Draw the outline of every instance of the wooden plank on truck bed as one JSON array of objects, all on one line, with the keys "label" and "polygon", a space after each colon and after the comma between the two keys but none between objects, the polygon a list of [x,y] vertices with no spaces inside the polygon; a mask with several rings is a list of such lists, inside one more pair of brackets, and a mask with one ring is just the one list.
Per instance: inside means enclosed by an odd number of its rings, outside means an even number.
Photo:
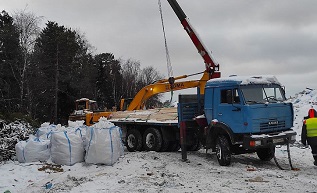
[{"label": "wooden plank on truck bed", "polygon": [[178,118],[177,112],[177,108],[175,107],[172,107],[168,108],[159,108],[143,110],[125,111],[121,111],[113,112],[111,116],[109,118],[110,121],[134,121],[159,122],[177,122]]}]

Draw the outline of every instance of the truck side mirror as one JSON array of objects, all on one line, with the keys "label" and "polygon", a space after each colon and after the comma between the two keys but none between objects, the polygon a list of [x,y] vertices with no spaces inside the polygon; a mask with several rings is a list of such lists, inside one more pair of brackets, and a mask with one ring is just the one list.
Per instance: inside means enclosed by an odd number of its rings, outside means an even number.
[{"label": "truck side mirror", "polygon": [[286,91],[285,90],[285,86],[282,86],[282,92],[285,97]]},{"label": "truck side mirror", "polygon": [[233,103],[237,103],[235,104],[240,103],[240,99],[239,96],[235,96],[234,98],[233,96]]}]

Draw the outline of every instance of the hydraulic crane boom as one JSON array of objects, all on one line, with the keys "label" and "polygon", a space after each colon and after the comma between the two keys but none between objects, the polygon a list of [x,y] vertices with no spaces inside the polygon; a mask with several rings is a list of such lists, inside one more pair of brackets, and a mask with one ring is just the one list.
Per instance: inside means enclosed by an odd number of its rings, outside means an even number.
[{"label": "hydraulic crane boom", "polygon": [[[200,80],[189,81],[177,82],[173,82],[179,79],[186,78],[186,76],[180,76],[175,78],[173,77],[159,81],[153,84],[147,86],[141,89],[129,104],[126,104],[129,102],[122,99],[120,103],[120,110],[133,110],[142,109],[145,105],[146,101],[151,97],[157,94],[167,92],[173,90],[180,90],[190,88],[198,87],[203,88],[208,80],[215,78],[220,78],[221,74],[219,70],[219,64],[215,62],[212,58],[211,53],[207,48],[202,42],[192,26],[191,25],[186,15],[179,5],[176,0],[167,0],[172,8],[181,22],[181,23],[191,39],[205,63],[206,68],[203,75]],[[200,93],[202,94],[204,93],[204,89],[200,89]],[[128,108],[124,108],[125,105]]]},{"label": "hydraulic crane boom", "polygon": [[221,76],[219,69],[219,64],[214,61],[216,60],[212,59],[211,52],[210,53],[204,44],[203,44],[198,35],[193,28],[190,23],[189,20],[184,12],[177,2],[176,0],[167,0],[179,19],[185,30],[187,32],[198,51],[199,53],[203,58],[204,62],[205,62],[206,70],[210,75],[210,79],[217,78]]}]

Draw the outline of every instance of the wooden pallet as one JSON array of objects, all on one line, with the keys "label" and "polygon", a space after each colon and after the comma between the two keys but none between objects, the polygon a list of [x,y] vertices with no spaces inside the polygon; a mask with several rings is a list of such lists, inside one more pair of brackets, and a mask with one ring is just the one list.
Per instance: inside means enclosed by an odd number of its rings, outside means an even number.
[{"label": "wooden pallet", "polygon": [[176,120],[177,122],[178,117],[177,113],[177,109],[176,107],[173,107],[169,108],[160,108],[144,110],[126,111],[121,111],[113,112],[109,119],[110,120],[128,120],[145,121],[149,121],[149,120],[153,121],[153,120],[162,122],[172,120]]}]

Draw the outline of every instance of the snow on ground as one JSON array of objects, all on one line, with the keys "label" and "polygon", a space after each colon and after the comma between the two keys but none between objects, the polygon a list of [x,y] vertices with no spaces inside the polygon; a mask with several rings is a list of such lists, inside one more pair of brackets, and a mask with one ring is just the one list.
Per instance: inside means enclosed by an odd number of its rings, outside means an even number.
[{"label": "snow on ground", "polygon": [[[317,168],[312,165],[312,160],[309,149],[301,149],[294,147],[291,148],[294,166],[300,169],[299,171],[283,170],[278,169],[272,161],[265,163],[261,162],[254,154],[241,155],[233,157],[232,164],[228,167],[220,167],[216,159],[215,154],[206,154],[202,151],[188,153],[189,162],[182,162],[180,152],[169,153],[145,152],[126,152],[126,156],[113,166],[91,165],[87,165],[83,163],[79,163],[72,166],[63,166],[64,172],[52,173],[47,173],[37,170],[43,166],[40,163],[22,164],[15,162],[11,162],[1,165],[0,169],[2,174],[0,178],[1,182],[0,188],[0,192],[7,190],[14,192],[71,192],[75,193],[80,192],[251,192],[316,192],[317,188],[316,181],[316,176]],[[285,149],[277,149],[277,155],[281,164],[286,165],[286,153]],[[46,189],[45,184],[49,182],[53,183],[51,189]]]},{"label": "snow on ground", "polygon": [[[307,89],[294,98],[289,100],[294,103],[294,129],[298,134],[296,143],[290,147],[291,151],[293,166],[299,169],[298,171],[288,170],[280,170],[275,164],[273,160],[269,162],[263,162],[259,160],[255,154],[248,154],[233,156],[232,163],[229,167],[223,167],[219,166],[215,154],[211,153],[206,154],[204,150],[188,153],[188,162],[181,161],[181,152],[129,152],[125,151],[125,156],[112,166],[96,165],[90,165],[83,163],[78,163],[72,166],[62,166],[63,172],[54,172],[53,168],[45,171],[39,171],[46,165],[40,162],[30,163],[20,163],[11,161],[0,164],[0,193],[8,190],[12,192],[94,192],[198,192],[289,192],[317,192],[317,167],[313,165],[313,160],[310,148],[306,148],[299,144],[302,120],[311,106],[317,107],[317,91]],[[282,166],[286,167],[288,163],[286,147],[276,147],[276,156],[279,162]],[[49,183],[53,184],[51,188],[46,189],[45,185]]]}]

